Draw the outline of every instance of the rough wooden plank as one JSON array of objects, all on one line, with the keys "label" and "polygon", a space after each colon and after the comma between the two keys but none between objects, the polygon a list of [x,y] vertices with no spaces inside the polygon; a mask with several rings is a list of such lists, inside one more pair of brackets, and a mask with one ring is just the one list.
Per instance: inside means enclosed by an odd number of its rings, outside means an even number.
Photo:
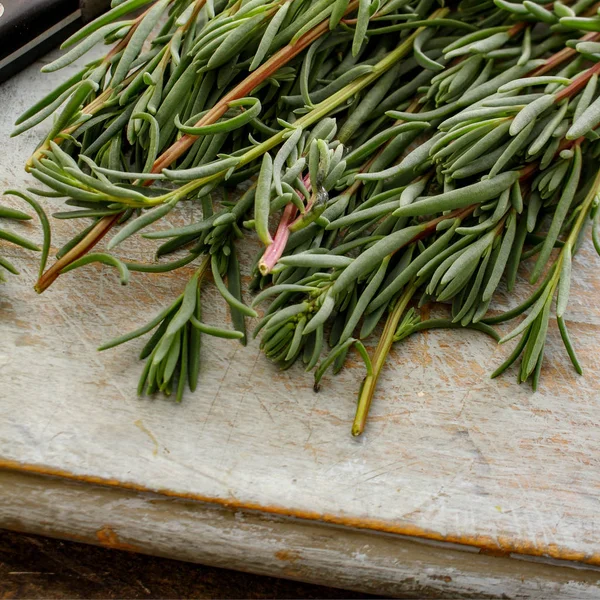
[{"label": "rough wooden plank", "polygon": [[[600,377],[597,347],[600,319],[598,260],[588,245],[577,258],[568,317],[586,375],[581,379],[570,368],[555,327],[551,329],[541,389],[537,393],[516,384],[512,375],[491,382],[487,376],[509,351],[476,332],[430,332],[411,338],[393,351],[384,374],[366,434],[359,441],[349,436],[356,392],[364,370],[356,360],[337,378],[327,378],[319,394],[313,394],[311,377],[297,367],[281,374],[260,355],[256,342],[244,349],[236,343],[205,339],[200,390],[178,406],[165,399],[137,399],[133,393],[141,365],[134,356],[144,342],[138,341],[101,354],[94,351],[101,342],[139,325],[177,294],[186,282],[185,272],[173,276],[135,275],[129,288],[120,287],[113,272],[93,266],[61,278],[46,294],[37,298],[31,289],[36,267],[34,257],[19,250],[10,251],[24,274],[2,287],[0,299],[0,465],[141,489],[329,523],[459,543],[494,551],[513,552],[600,564],[600,549],[597,536],[600,472],[598,468]],[[37,65],[0,87],[0,130],[5,138],[17,114],[58,82],[58,76],[38,76]],[[36,132],[7,142],[0,166],[0,184],[23,187],[32,182],[21,167],[39,137]],[[211,323],[228,319],[223,301],[207,287],[206,314]],[[132,240],[122,247],[134,259],[148,258],[151,245]],[[65,221],[57,224],[55,247],[66,241],[76,225]],[[497,307],[509,304],[501,297]]]},{"label": "rough wooden plank", "polygon": [[[334,586],[396,597],[491,598],[575,598],[582,600],[597,598],[600,569],[576,569],[557,562],[553,565],[477,553],[473,548],[420,542],[410,538],[371,533],[355,529],[323,526],[305,520],[276,518],[253,511],[228,510],[203,503],[65,481],[7,471],[0,473],[0,526],[97,544],[118,549],[149,553],[190,561],[317,583],[327,582]],[[20,501],[27,498],[25,511]]]}]

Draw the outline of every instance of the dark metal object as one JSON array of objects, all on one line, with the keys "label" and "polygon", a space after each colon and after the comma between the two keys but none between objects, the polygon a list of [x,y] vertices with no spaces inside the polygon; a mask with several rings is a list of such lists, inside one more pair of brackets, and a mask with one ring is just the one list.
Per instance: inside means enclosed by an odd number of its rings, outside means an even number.
[{"label": "dark metal object", "polygon": [[62,42],[84,23],[96,17],[109,7],[110,0],[0,0],[0,82],[4,81]]}]

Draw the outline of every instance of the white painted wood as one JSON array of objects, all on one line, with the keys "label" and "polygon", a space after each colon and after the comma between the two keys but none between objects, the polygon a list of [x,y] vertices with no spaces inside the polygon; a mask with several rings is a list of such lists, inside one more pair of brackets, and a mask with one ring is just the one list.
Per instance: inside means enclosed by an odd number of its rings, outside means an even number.
[{"label": "white painted wood", "polygon": [[[462,598],[574,598],[584,600],[597,598],[600,570],[581,570],[559,564],[550,565],[468,552],[454,545],[423,543],[407,537],[373,533],[355,529],[325,526],[306,520],[270,517],[255,511],[233,511],[199,503],[96,486],[88,486],[63,480],[46,478],[42,483],[39,476],[6,472],[0,475],[0,524],[14,529],[88,542],[125,550],[138,551],[258,573],[331,585],[392,596]],[[27,498],[26,511],[22,505],[22,498]]]},{"label": "white painted wood", "polygon": [[[384,373],[365,436],[357,440],[348,434],[363,369],[358,359],[336,378],[327,377],[319,394],[313,394],[311,376],[297,367],[281,373],[260,354],[256,342],[243,349],[238,343],[205,338],[200,390],[179,405],[162,398],[136,398],[135,387],[142,365],[135,356],[144,342],[139,340],[100,354],[94,350],[102,341],[140,325],[182,290],[186,277],[135,274],[129,288],[120,287],[114,272],[91,266],[62,277],[40,298],[31,290],[36,270],[35,257],[20,250],[8,249],[23,273],[0,288],[0,447],[0,485],[6,490],[12,471],[24,468],[118,486],[123,500],[110,511],[125,537],[136,538],[143,550],[180,557],[177,543],[152,538],[149,530],[170,528],[148,502],[121,489],[127,486],[273,514],[299,516],[312,523],[297,543],[314,544],[319,522],[338,523],[349,537],[348,527],[362,527],[367,532],[387,532],[469,545],[473,548],[560,558],[599,566],[599,426],[600,385],[598,344],[600,320],[598,260],[588,244],[577,258],[568,319],[586,374],[579,378],[570,367],[555,326],[551,328],[541,389],[536,393],[516,383],[512,372],[493,382],[487,376],[509,351],[476,332],[430,332],[412,338],[394,349]],[[39,140],[39,131],[7,140],[15,117],[69,74],[39,75],[39,63],[0,87],[2,154],[0,158],[0,186],[23,188],[33,182],[21,167]],[[59,483],[36,479],[33,496],[43,509],[28,508],[22,515],[23,528],[52,533],[54,519],[71,535],[84,526],[89,497],[105,491],[82,485],[66,499],[50,490]],[[472,564],[461,554],[461,570],[468,562],[471,582],[446,588],[498,592],[480,555]],[[366,576],[388,590],[383,571],[402,567],[367,558],[362,572],[342,582],[350,588],[378,589],[361,583]],[[205,306],[210,323],[228,318],[221,297],[207,287]],[[190,551],[186,559],[228,563],[228,547],[220,546],[209,561],[207,551]],[[149,259],[152,245],[135,241],[122,245],[129,258]],[[55,223],[54,249],[66,241],[76,226],[66,221]],[[308,561],[299,578],[328,582],[327,568],[311,573],[316,561]],[[266,557],[259,569],[250,557],[232,562],[241,569],[277,571]],[[402,559],[403,578],[423,576],[409,552]],[[139,520],[119,514],[130,501],[149,511]],[[12,522],[15,507],[7,500],[0,507],[0,525]],[[524,566],[509,560],[504,583]],[[337,559],[355,565],[349,550],[339,547]],[[271,526],[285,538],[288,530],[277,522]],[[24,227],[39,239],[40,233],[33,223]],[[385,539],[401,548],[407,539]],[[437,547],[426,550],[432,555],[447,551]],[[508,300],[500,297],[496,307],[508,306]],[[572,595],[573,589],[561,587],[560,594]],[[196,532],[204,535],[209,518]],[[596,574],[587,574],[588,584],[596,580]],[[100,514],[91,523],[105,522]]]}]

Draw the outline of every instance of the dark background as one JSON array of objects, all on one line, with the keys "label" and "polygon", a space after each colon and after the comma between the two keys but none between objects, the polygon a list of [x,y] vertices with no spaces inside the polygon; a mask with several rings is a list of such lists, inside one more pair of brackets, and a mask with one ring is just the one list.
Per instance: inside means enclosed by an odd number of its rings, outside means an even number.
[{"label": "dark background", "polygon": [[197,598],[249,598],[253,599],[272,598],[328,598],[332,599],[351,598],[372,598],[373,596],[319,586],[176,561],[30,535],[16,533],[0,529],[0,600],[31,598],[65,599],[72,598],[106,599]]}]

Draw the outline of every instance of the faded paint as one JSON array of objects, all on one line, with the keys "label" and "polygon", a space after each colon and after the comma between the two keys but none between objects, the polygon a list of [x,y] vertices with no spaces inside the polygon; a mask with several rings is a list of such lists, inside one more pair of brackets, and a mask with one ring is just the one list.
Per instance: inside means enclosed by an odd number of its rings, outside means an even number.
[{"label": "faded paint", "polygon": [[149,492],[169,497],[215,504],[233,510],[257,511],[265,514],[289,517],[338,525],[360,529],[368,529],[379,532],[397,534],[422,539],[476,547],[480,552],[494,556],[508,556],[518,554],[572,561],[596,566],[600,566],[600,553],[590,555],[570,549],[558,547],[554,544],[545,546],[524,540],[513,540],[503,536],[493,539],[487,536],[472,536],[453,533],[444,535],[437,532],[421,528],[408,524],[391,524],[377,519],[363,518],[353,518],[332,514],[320,514],[316,512],[295,510],[277,506],[271,506],[245,502],[233,498],[229,499],[214,498],[195,494],[186,494],[163,489],[151,489],[136,484],[90,476],[78,475],[65,471],[18,463],[0,459],[0,469],[62,478],[90,484],[121,488],[138,492]]}]

